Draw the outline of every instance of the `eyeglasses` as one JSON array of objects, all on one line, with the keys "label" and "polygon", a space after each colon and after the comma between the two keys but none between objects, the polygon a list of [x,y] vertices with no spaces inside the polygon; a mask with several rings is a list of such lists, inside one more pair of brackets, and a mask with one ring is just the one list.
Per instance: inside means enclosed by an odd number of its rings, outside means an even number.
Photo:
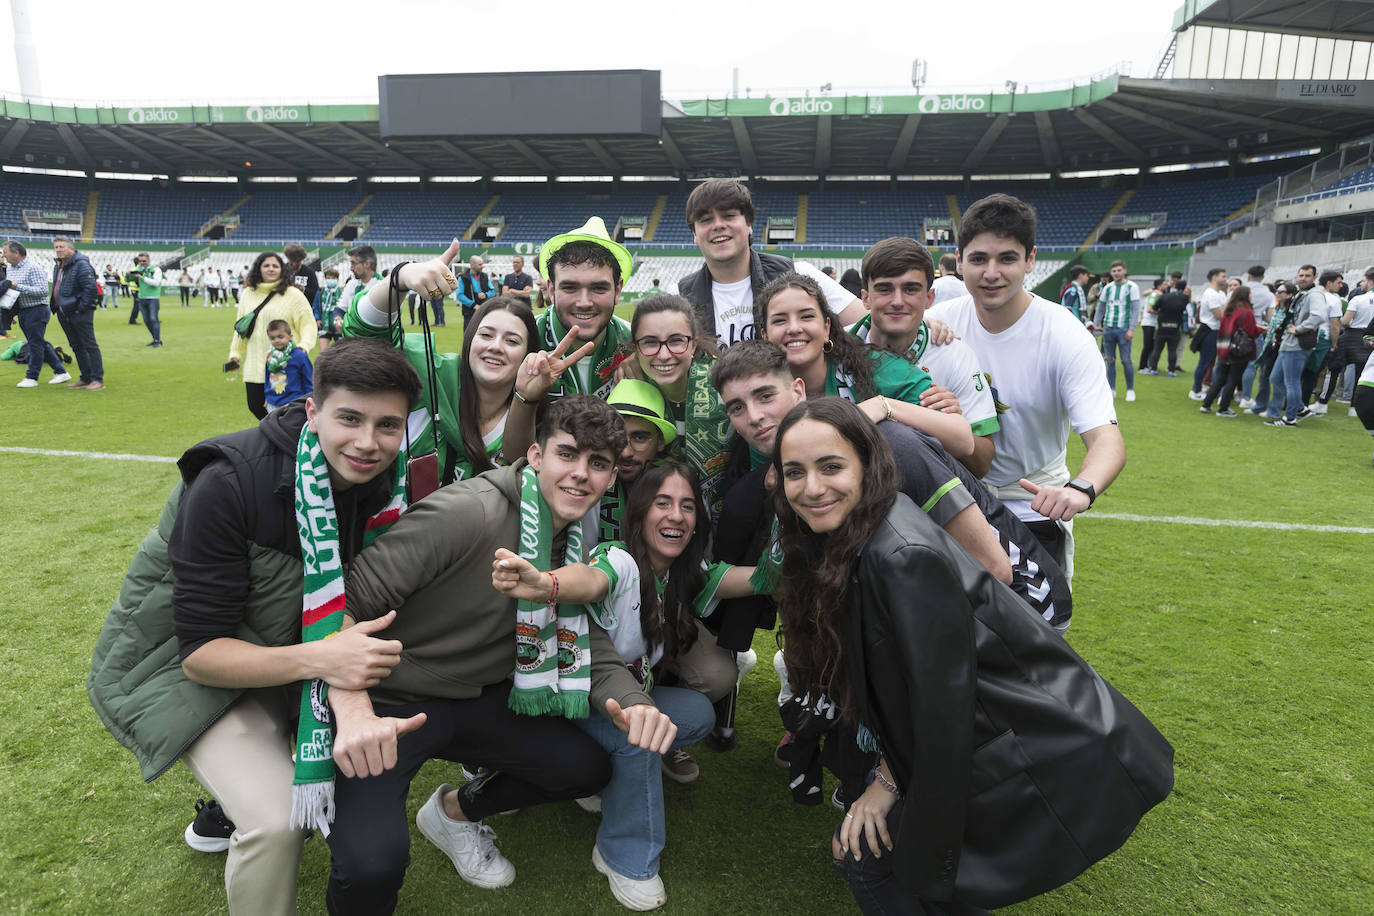
[{"label": "eyeglasses", "polygon": [[665,345],[671,355],[683,355],[693,341],[690,335],[674,334],[663,340],[653,337],[645,337],[638,339],[635,343],[638,351],[642,357],[650,358],[658,355]]}]

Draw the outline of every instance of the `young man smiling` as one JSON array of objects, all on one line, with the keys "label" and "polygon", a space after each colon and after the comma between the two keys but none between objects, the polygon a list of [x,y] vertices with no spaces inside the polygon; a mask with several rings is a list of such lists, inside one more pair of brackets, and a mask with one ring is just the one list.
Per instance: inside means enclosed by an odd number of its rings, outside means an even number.
[{"label": "young man smiling", "polygon": [[[379,342],[347,341],[319,356],[313,396],[272,413],[255,428],[211,439],[187,451],[178,463],[181,479],[156,527],[140,547],[98,641],[87,686],[94,707],[109,730],[137,756],[145,778],[151,781],[182,759],[206,791],[221,801],[230,820],[222,836],[201,834],[202,816],[186,831],[187,842],[200,851],[228,851],[224,880],[231,914],[288,914],[296,912],[296,872],[306,832],[292,825],[294,717],[311,682],[339,689],[373,686],[398,662],[402,643],[373,636],[392,621],[389,613],[330,639],[302,640],[307,578],[302,557],[335,570],[334,587],[342,593],[342,576],[375,530],[394,520],[404,503],[401,453],[407,411],[419,394],[419,378],[398,352]],[[313,531],[332,531],[331,547],[307,552],[297,514],[305,474],[313,481],[305,507]]]},{"label": "young man smiling", "polygon": [[855,322],[865,313],[862,302],[812,264],[752,250],[754,210],[748,186],[738,179],[707,179],[690,193],[686,207],[687,223],[706,262],[698,272],[679,281],[677,292],[696,306],[706,333],[715,336],[722,351],[738,341],[759,336],[754,327],[754,298],[768,282],[791,270],[816,280],[823,292],[828,311],[844,324]]},{"label": "young man smiling", "polygon": [[331,913],[391,913],[410,858],[405,801],[412,780],[428,759],[461,760],[484,771],[457,791],[441,784],[415,818],[421,833],[447,855],[465,881],[486,889],[509,885],[516,870],[493,846],[494,833],[480,823],[488,814],[596,794],[611,776],[609,762],[598,744],[570,720],[603,714],[641,747],[663,754],[672,743],[676,727],[656,709],[621,662],[608,635],[577,606],[559,605],[556,584],[545,602],[514,602],[491,587],[497,548],[514,550],[541,571],[583,561],[580,521],[615,481],[617,457],[625,446],[624,426],[615,410],[594,397],[573,394],[548,406],[526,459],[441,489],[417,504],[351,566],[347,582],[348,613],[360,622],[375,619],[396,608],[395,628],[407,649],[388,677],[368,692],[332,690],[328,698],[339,720],[333,755],[343,776],[337,783],[337,816],[327,837],[333,857],[327,902]]},{"label": "young man smiling", "polygon": [[[958,401],[959,410],[971,426],[974,437],[974,453],[962,461],[978,478],[987,473],[995,451],[992,437],[1000,427],[989,384],[970,346],[957,339],[942,346],[930,346],[930,332],[923,319],[934,300],[933,280],[934,266],[928,250],[912,239],[897,237],[880,241],[866,252],[861,265],[862,296],[869,314],[847,329],[859,339],[898,353],[905,353],[939,385],[950,390]],[[941,392],[928,390],[921,395],[922,406],[931,406],[944,396]]]},{"label": "young man smiling", "polygon": [[600,503],[597,541],[622,541],[621,519],[630,488],[646,468],[657,460],[666,447],[677,439],[676,425],[667,420],[664,399],[658,388],[649,382],[633,379],[623,379],[609,394],[607,403],[621,415],[626,429],[626,444],[618,458],[616,479]]},{"label": "young man smiling", "polygon": [[[979,200],[965,211],[958,230],[959,258],[969,295],[935,307],[928,315],[945,322],[969,345],[989,372],[1001,428],[994,436],[997,451],[984,481],[1037,536],[1071,578],[1073,570],[1072,517],[1090,507],[1121,471],[1127,457],[1101,360],[1091,335],[1061,306],[1038,297],[1025,288],[1025,280],[1034,266],[1036,218],[1033,208],[1009,195],[995,194]],[[1077,475],[1071,477],[1065,459],[1070,427],[1078,432],[1087,450]]]},{"label": "young man smiling", "polygon": [[628,250],[611,239],[601,217],[592,217],[579,229],[549,239],[540,250],[539,269],[546,280],[553,304],[536,319],[544,351],[553,351],[574,330],[577,345],[592,344],[590,356],[577,359],[553,381],[546,397],[555,398],[578,393],[591,394],[604,400],[615,383],[614,371],[622,345],[630,343],[630,325],[613,314],[624,283],[632,272],[632,258]]}]

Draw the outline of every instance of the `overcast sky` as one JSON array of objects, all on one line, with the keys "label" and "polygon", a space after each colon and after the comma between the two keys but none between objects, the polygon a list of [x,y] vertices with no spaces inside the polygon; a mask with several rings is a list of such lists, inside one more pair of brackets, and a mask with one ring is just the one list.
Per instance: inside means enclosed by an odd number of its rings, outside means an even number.
[{"label": "overcast sky", "polygon": [[[1169,37],[1172,15],[1182,0],[1139,0],[1095,6],[1080,2],[989,0],[941,4],[866,0],[794,0],[772,3],[530,2],[503,4],[417,0],[308,2],[144,0],[102,5],[26,0],[38,49],[42,94],[48,98],[87,101],[285,101],[377,100],[377,74],[582,69],[658,69],[664,95],[672,98],[719,97],[730,92],[733,66],[741,68],[740,88],[752,87],[756,96],[770,89],[886,87],[909,91],[912,59],[927,60],[927,88],[990,87],[1015,79],[1024,87],[1088,77],[1126,60],[1134,63],[1133,75],[1144,76]],[[19,95],[11,9],[0,19],[0,94]]]}]

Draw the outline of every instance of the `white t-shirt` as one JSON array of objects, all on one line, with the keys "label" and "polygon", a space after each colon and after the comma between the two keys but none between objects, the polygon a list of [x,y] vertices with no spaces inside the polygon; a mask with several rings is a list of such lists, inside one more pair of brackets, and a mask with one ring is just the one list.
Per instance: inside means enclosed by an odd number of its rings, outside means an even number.
[{"label": "white t-shirt", "polygon": [[1330,319],[1334,318],[1338,321],[1342,315],[1341,299],[1337,293],[1323,291],[1327,304],[1327,313],[1323,316],[1325,319],[1318,329],[1319,338],[1329,340],[1330,334]]},{"label": "white t-shirt", "polygon": [[1199,322],[1215,330],[1220,330],[1220,319],[1212,314],[1212,309],[1224,309],[1227,302],[1227,294],[1222,290],[1209,287],[1202,292],[1199,302]]},{"label": "white t-shirt", "polygon": [[712,297],[715,313],[715,324],[719,345],[723,349],[745,339],[751,339],[756,336],[753,311],[754,297],[749,276],[739,281],[724,284],[712,281]]},{"label": "white t-shirt", "polygon": [[[720,283],[713,280],[711,285],[718,345],[722,350],[743,339],[751,339],[757,336],[753,315],[754,295],[750,277],[730,283]],[[793,265],[796,272],[812,279],[820,286],[826,307],[835,316],[843,311],[856,297],[810,262],[796,260]],[[672,292],[679,292],[675,284]]]},{"label": "white t-shirt", "polygon": [[1247,280],[1244,285],[1251,290],[1251,299],[1253,312],[1256,322],[1259,326],[1264,327],[1267,321],[1265,314],[1270,308],[1274,307],[1276,301],[1274,295],[1261,281]]},{"label": "white t-shirt", "polygon": [[[992,486],[1014,485],[1023,476],[1063,485],[1069,478],[1065,464],[1066,446],[1070,428],[1080,435],[1116,420],[1112,394],[1102,369],[1102,359],[1092,335],[1064,307],[1033,295],[1029,308],[1013,326],[998,334],[989,333],[980,323],[972,296],[965,296],[931,308],[926,318],[944,321],[971,348],[988,374],[1001,428],[994,436],[996,453],[984,482]],[[1038,521],[1044,518],[1030,509],[1031,494],[1026,491],[1024,499],[1004,499],[1022,520]]]},{"label": "white t-shirt", "polygon": [[944,301],[969,295],[964,281],[954,275],[942,275],[935,280],[931,288],[935,293],[933,304],[937,304]]},{"label": "white t-shirt", "polygon": [[[598,547],[590,564],[608,576],[609,586],[606,598],[592,606],[593,614],[606,630],[620,657],[642,686],[650,671],[661,659],[665,650],[662,642],[655,646],[652,653],[648,653],[641,620],[641,582],[639,569],[632,556],[617,541]],[[725,567],[718,566],[709,571],[702,592],[697,595],[693,610],[701,617],[709,616],[720,603],[715,594]]]},{"label": "white t-shirt", "polygon": [[1348,311],[1353,311],[1354,315],[1350,324],[1351,328],[1359,329],[1369,327],[1374,321],[1374,290],[1360,295],[1351,300],[1348,307]]}]

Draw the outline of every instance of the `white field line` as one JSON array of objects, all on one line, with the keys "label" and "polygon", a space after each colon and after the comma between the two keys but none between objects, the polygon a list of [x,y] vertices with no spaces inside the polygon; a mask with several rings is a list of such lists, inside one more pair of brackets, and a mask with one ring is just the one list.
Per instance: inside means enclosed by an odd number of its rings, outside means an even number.
[{"label": "white field line", "polygon": [[83,451],[57,450],[6,446],[0,446],[0,453],[12,453],[59,457],[71,457],[103,460],[132,461],[148,463],[164,463],[175,464],[179,459],[170,457],[130,454]]},{"label": "white field line", "polygon": [[[1246,520],[1218,519],[1178,516],[1151,516],[1127,513],[1092,512],[1080,515],[1076,520],[1102,519],[1131,522],[1294,531],[1329,533],[1374,534],[1374,528]],[[0,446],[0,453],[13,453],[106,460],[136,461],[150,463],[175,463],[178,458],[130,454],[61,450]]]},{"label": "white field line", "polygon": [[1214,519],[1178,516],[1154,516],[1126,513],[1105,513],[1091,512],[1075,516],[1075,522],[1091,518],[1136,522],[1191,525],[1198,526],[1243,528],[1330,533],[1374,534],[1374,528],[1360,527],[1226,519]]}]

